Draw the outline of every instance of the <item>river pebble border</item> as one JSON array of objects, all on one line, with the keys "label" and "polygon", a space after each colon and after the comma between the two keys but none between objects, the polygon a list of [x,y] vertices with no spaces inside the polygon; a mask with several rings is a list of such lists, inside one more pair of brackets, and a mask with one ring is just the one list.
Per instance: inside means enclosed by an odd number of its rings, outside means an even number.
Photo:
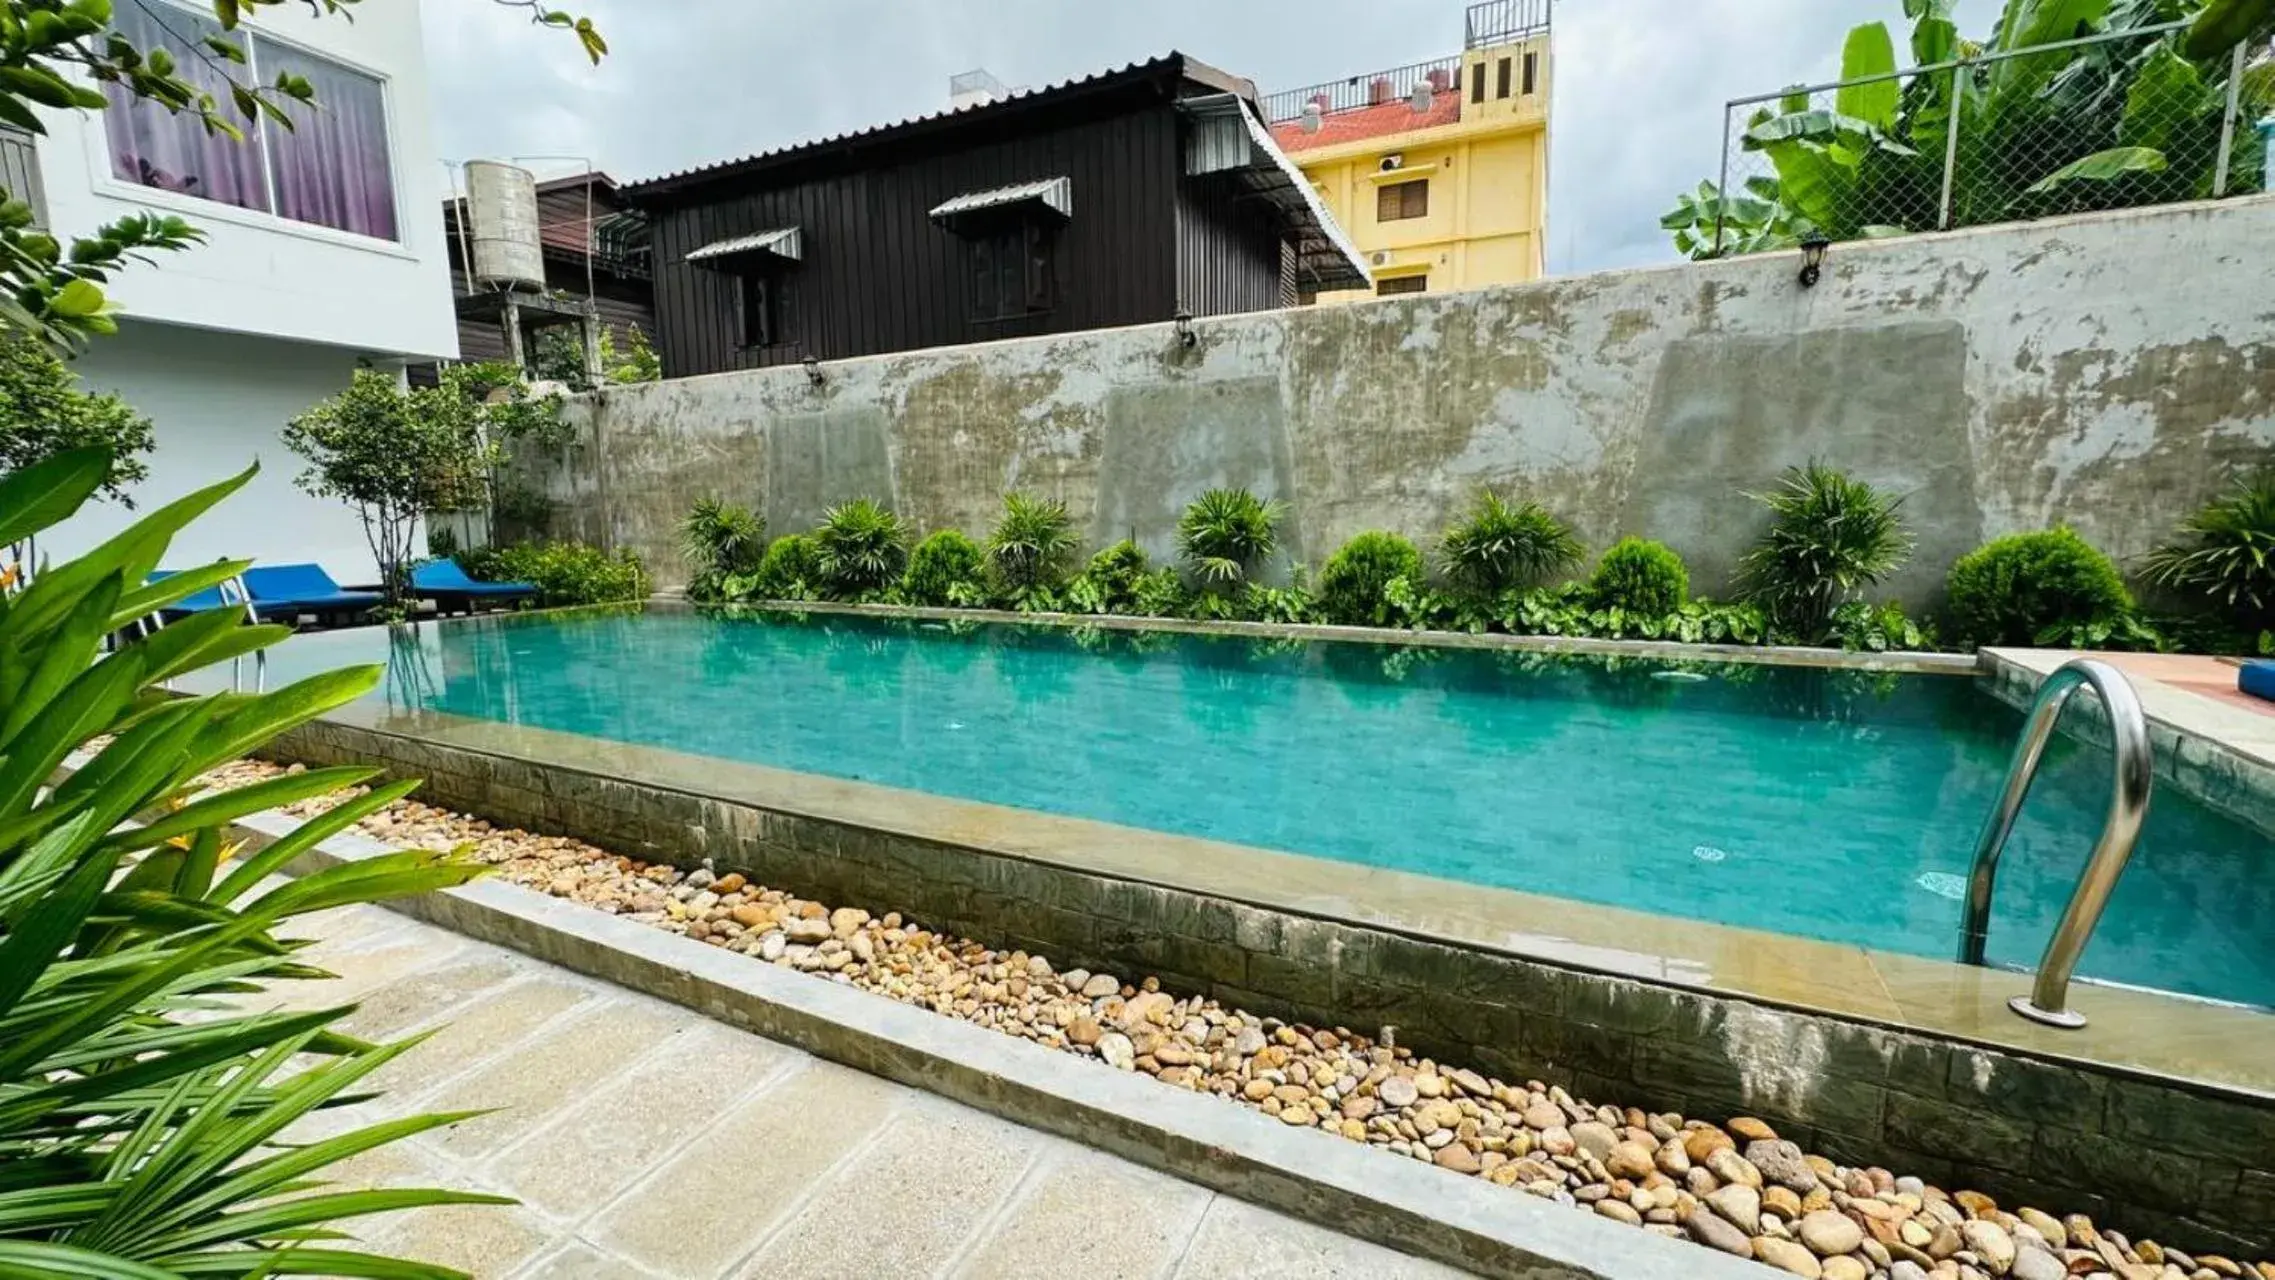
[{"label": "river pebble border", "polygon": [[[372,837],[404,847],[467,847],[513,883],[816,976],[1248,1106],[1292,1126],[1315,1127],[1379,1149],[1817,1280],[2058,1280],[2070,1276],[2133,1280],[2275,1280],[2275,1264],[2184,1253],[2100,1227],[2085,1216],[2006,1206],[1969,1189],[1952,1192],[1879,1168],[1844,1167],[1782,1139],[1766,1122],[1742,1116],[1723,1123],[1588,1103],[1540,1082],[1512,1084],[1413,1054],[1385,1027],[1376,1034],[1292,1025],[1161,990],[1159,980],[1055,968],[1047,958],[930,931],[896,913],[825,905],[728,875],[639,861],[570,838],[536,835],[406,799],[359,824]],[[206,775],[213,788],[237,787],[301,768],[244,760]],[[338,802],[327,796],[288,809],[303,817]]]}]

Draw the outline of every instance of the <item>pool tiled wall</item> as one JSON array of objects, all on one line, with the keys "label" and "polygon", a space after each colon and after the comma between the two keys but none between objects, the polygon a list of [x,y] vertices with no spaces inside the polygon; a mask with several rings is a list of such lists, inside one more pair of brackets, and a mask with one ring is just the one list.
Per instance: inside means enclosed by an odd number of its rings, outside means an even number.
[{"label": "pool tiled wall", "polygon": [[1207,993],[1250,1010],[1327,1026],[1394,1027],[1401,1044],[1508,1078],[1557,1082],[1586,1097],[1715,1119],[1754,1114],[1818,1152],[2065,1212],[2080,1211],[2136,1236],[2249,1257],[2275,1251],[2275,1098],[2051,1061],[1331,920],[1277,911],[968,847],[325,722],[299,729],[276,745],[278,757],[320,764],[367,761],[428,780],[422,798],[510,825],[583,839],[627,855],[684,864],[703,857],[765,883],[831,901],[902,912],[945,930],[1127,976],[1157,975],[1168,988]]}]

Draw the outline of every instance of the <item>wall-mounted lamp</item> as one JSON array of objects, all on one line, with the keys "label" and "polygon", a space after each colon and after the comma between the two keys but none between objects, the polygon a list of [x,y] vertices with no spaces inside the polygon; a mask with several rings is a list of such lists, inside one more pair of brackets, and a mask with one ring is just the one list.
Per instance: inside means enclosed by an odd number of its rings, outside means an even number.
[{"label": "wall-mounted lamp", "polygon": [[826,380],[819,361],[815,357],[809,356],[803,360],[802,364],[810,385],[816,388],[823,386]]},{"label": "wall-mounted lamp", "polygon": [[1193,315],[1181,309],[1174,317],[1176,339],[1180,346],[1189,349],[1197,347],[1198,338],[1193,326]]},{"label": "wall-mounted lamp", "polygon": [[1804,288],[1814,287],[1820,280],[1824,262],[1831,244],[1830,239],[1821,232],[1812,232],[1801,240],[1800,247],[1803,258],[1803,264],[1798,277],[1799,284]]}]

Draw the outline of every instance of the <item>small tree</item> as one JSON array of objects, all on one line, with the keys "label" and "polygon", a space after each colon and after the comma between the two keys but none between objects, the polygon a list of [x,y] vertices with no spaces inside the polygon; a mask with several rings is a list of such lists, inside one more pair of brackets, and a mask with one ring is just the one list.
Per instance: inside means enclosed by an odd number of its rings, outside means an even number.
[{"label": "small tree", "polygon": [[296,483],[313,496],[340,498],[356,507],[391,605],[402,604],[418,521],[425,514],[476,510],[489,504],[502,458],[502,442],[559,430],[557,398],[536,399],[500,365],[458,365],[444,369],[438,386],[413,389],[374,369],[358,370],[346,391],[292,419],[284,431],[285,444],[310,463]]},{"label": "small tree", "polygon": [[[26,334],[0,330],[0,474],[22,470],[61,454],[83,448],[102,448],[110,461],[95,496],[133,508],[127,488],[147,478],[148,468],[142,458],[155,446],[152,422],[114,395],[84,391],[77,376],[48,347]],[[26,566],[36,559],[37,549],[29,535],[13,549],[12,560]]]}]

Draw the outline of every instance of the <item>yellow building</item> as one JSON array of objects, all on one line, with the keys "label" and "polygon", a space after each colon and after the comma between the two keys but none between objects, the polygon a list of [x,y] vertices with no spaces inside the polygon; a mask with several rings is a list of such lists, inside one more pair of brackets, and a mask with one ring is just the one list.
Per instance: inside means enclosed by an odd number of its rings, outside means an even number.
[{"label": "yellow building", "polygon": [[1319,294],[1317,301],[1348,301],[1375,295],[1454,290],[1537,279],[1544,273],[1550,88],[1550,0],[1493,0],[1468,7],[1463,54],[1271,95],[1265,103],[1276,139],[1307,176],[1370,265],[1375,289]]}]

